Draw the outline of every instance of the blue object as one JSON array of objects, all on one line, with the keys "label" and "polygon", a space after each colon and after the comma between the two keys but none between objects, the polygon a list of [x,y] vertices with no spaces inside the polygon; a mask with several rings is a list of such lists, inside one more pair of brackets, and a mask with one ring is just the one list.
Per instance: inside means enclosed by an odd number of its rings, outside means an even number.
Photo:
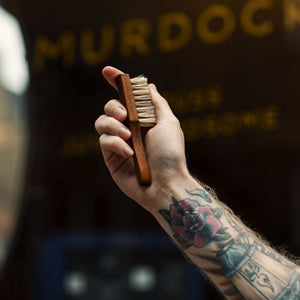
[{"label": "blue object", "polygon": [[34,300],[96,300],[169,300],[177,300],[187,299],[191,300],[206,299],[206,284],[195,266],[188,263],[166,235],[149,233],[97,233],[93,234],[60,234],[51,236],[42,242],[38,248],[35,263]]}]

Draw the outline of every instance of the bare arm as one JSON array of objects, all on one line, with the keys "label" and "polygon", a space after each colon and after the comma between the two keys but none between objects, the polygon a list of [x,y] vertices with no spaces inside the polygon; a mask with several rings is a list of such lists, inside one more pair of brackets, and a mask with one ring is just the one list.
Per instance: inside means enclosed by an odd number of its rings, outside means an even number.
[{"label": "bare arm", "polygon": [[[152,183],[150,187],[143,187],[138,184],[134,171],[132,157],[133,153],[126,142],[130,137],[130,133],[121,122],[126,118],[126,111],[117,100],[111,100],[105,107],[105,114],[97,120],[95,126],[100,135],[100,143],[105,162],[115,181],[125,194],[133,199],[150,212],[173,239],[177,245],[199,268],[216,286],[228,299],[300,299],[300,278],[299,267],[296,263],[273,250],[268,244],[255,233],[245,226],[215,195],[208,187],[194,179],[189,173],[186,164],[184,148],[184,138],[178,121],[165,101],[152,85],[151,92],[157,115],[158,124],[147,133],[146,140],[146,149],[152,174]],[[106,68],[103,72],[104,77],[115,87],[115,78],[120,74],[119,70],[112,68]]]},{"label": "bare arm", "polygon": [[160,205],[154,215],[163,227],[185,253],[211,280],[224,295],[229,299],[300,299],[300,280],[299,267],[293,262],[275,251],[261,238],[247,227],[223,204],[215,198],[213,194],[201,184],[191,178],[183,184],[178,183],[174,186],[165,188],[166,195],[161,199]]}]

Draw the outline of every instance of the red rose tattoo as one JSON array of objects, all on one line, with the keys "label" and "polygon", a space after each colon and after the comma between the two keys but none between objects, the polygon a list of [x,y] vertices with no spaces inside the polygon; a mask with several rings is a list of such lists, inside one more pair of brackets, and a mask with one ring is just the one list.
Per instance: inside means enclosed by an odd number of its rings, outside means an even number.
[{"label": "red rose tattoo", "polygon": [[173,203],[170,207],[170,210],[159,210],[160,213],[169,224],[174,233],[174,237],[181,246],[185,249],[191,246],[194,246],[199,248],[203,247],[210,242],[216,240],[216,241],[225,240],[229,238],[219,219],[221,215],[208,206],[201,206],[196,200],[186,199],[178,201],[172,196]]}]

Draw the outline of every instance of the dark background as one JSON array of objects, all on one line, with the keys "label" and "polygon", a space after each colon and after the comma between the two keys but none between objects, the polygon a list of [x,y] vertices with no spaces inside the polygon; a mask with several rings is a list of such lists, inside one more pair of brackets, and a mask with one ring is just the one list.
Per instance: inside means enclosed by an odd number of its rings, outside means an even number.
[{"label": "dark background", "polygon": [[[102,160],[93,123],[103,111],[103,105],[117,94],[102,78],[101,69],[106,65],[113,65],[133,75],[145,74],[165,96],[170,95],[170,104],[181,121],[186,135],[186,150],[188,162],[192,174],[215,189],[219,197],[249,224],[275,245],[287,247],[289,251],[299,256],[299,182],[300,178],[299,143],[299,121],[300,91],[299,84],[300,56],[299,48],[300,20],[295,13],[300,11],[297,1],[270,0],[259,3],[267,3],[268,8],[258,8],[250,20],[258,27],[266,22],[273,24],[270,32],[262,36],[255,36],[243,27],[243,14],[248,6],[259,2],[253,0],[223,1],[138,1],[62,1],[8,0],[3,4],[20,20],[25,40],[31,77],[27,100],[29,135],[29,151],[22,203],[22,211],[14,244],[0,286],[0,299],[29,299],[32,292],[32,258],[36,249],[44,238],[56,232],[85,232],[114,229],[118,232],[138,229],[147,231],[160,230],[154,219],[131,200],[127,199],[114,185]],[[165,52],[160,46],[159,39],[161,32],[160,23],[163,16],[174,12],[185,14],[191,25],[191,34],[187,42],[177,49]],[[197,24],[209,7],[213,9],[222,4],[230,14],[229,19],[233,24],[233,31],[221,42],[213,44],[199,36]],[[150,29],[149,34],[145,39],[147,46],[147,52],[131,48],[127,56],[123,53],[125,24],[137,18],[147,23]],[[106,56],[95,56],[91,62],[83,54],[85,48],[94,53],[110,44],[110,40],[103,38],[103,29],[109,25],[113,33],[111,48]],[[209,31],[213,33],[223,30],[224,20],[214,16],[209,23]],[[173,25],[169,34],[170,40],[175,39],[181,34],[180,27]],[[250,126],[241,123],[242,117],[249,112],[255,116]],[[92,34],[91,46],[81,38],[86,29]],[[184,96],[197,89],[197,98]],[[271,108],[272,113],[266,120],[265,111]],[[218,299],[212,290],[208,299]]]}]

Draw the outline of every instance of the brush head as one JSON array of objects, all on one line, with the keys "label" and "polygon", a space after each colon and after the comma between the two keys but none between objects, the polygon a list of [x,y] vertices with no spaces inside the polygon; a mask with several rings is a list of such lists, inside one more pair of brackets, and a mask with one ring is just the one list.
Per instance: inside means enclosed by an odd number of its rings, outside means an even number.
[{"label": "brush head", "polygon": [[152,127],[156,125],[156,118],[155,111],[154,107],[152,103],[150,92],[148,84],[148,79],[142,75],[138,76],[130,79],[134,98],[138,115],[139,122],[141,127]]}]

